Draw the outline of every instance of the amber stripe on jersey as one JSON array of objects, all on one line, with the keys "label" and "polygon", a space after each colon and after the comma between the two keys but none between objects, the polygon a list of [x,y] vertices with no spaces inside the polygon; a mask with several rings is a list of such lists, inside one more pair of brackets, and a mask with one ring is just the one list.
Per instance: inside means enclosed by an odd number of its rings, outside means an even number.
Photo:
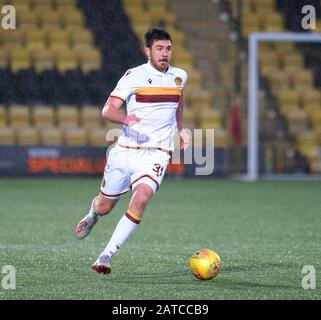
[{"label": "amber stripe on jersey", "polygon": [[182,93],[182,88],[168,87],[152,87],[148,88],[142,88],[135,90],[136,100],[136,102],[148,103],[169,102],[178,102],[180,97]]}]

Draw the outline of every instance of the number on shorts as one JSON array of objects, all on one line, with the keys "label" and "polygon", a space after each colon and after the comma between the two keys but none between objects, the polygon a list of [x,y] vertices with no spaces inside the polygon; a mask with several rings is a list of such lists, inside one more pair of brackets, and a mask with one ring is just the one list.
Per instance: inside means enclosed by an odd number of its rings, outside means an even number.
[{"label": "number on shorts", "polygon": [[153,171],[156,172],[157,177],[162,176],[164,170],[164,166],[163,168],[160,164],[154,164],[154,166]]}]

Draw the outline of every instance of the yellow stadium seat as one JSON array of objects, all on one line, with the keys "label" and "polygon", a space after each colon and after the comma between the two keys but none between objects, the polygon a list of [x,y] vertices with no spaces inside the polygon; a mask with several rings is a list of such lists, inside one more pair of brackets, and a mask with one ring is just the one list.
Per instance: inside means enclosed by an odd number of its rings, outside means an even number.
[{"label": "yellow stadium seat", "polygon": [[259,57],[260,63],[261,66],[268,65],[278,67],[280,66],[280,60],[277,54],[273,51],[268,52],[268,51],[266,52],[262,52]]},{"label": "yellow stadium seat", "polygon": [[57,65],[59,72],[63,73],[69,70],[74,70],[78,68],[78,62],[76,52],[73,50],[64,51],[58,56]]},{"label": "yellow stadium seat", "polygon": [[44,31],[40,29],[27,29],[25,32],[25,37],[26,45],[31,44],[42,44],[46,45],[47,43],[47,37]]},{"label": "yellow stadium seat", "polygon": [[63,133],[61,128],[57,127],[50,127],[46,128],[42,128],[40,131],[40,141],[42,145],[62,145],[63,143]]},{"label": "yellow stadium seat", "polygon": [[65,27],[71,25],[82,27],[85,25],[85,18],[81,10],[77,8],[70,8],[68,9],[64,7],[62,8],[57,10],[57,11],[64,26]]},{"label": "yellow stadium seat", "polygon": [[278,73],[270,75],[270,81],[273,93],[280,92],[278,91],[284,90],[288,90],[290,86],[289,76],[287,73],[283,72],[282,73],[281,70]]},{"label": "yellow stadium seat", "polygon": [[313,117],[313,114],[318,111],[321,110],[321,104],[319,103],[317,104],[309,104],[303,105],[303,109],[307,114],[309,118]]},{"label": "yellow stadium seat", "polygon": [[293,87],[297,89],[298,90],[305,90],[309,89],[313,87],[313,83],[314,79],[312,71],[306,69],[299,73],[292,76],[292,81]]},{"label": "yellow stadium seat", "polygon": [[66,128],[64,138],[65,138],[65,142],[67,145],[74,146],[85,146],[87,143],[87,134],[85,129],[83,128]]},{"label": "yellow stadium seat", "polygon": [[310,171],[313,173],[316,173],[320,174],[321,172],[321,160],[319,159],[314,161],[313,161],[309,163],[310,167]]},{"label": "yellow stadium seat", "polygon": [[107,132],[105,128],[92,128],[89,132],[88,136],[89,140],[89,144],[93,146],[105,146],[107,145],[106,136],[106,132]]},{"label": "yellow stadium seat", "polygon": [[5,127],[7,124],[7,111],[5,107],[6,106],[0,105],[0,127]]},{"label": "yellow stadium seat", "polygon": [[16,142],[14,129],[11,127],[7,126],[1,127],[0,125],[0,145],[12,145]]},{"label": "yellow stadium seat", "polygon": [[70,7],[71,6],[75,8],[77,5],[77,0],[52,0],[54,5],[56,6],[56,8],[66,7]]},{"label": "yellow stadium seat", "polygon": [[9,63],[9,59],[8,54],[4,49],[3,51],[1,47],[0,54],[0,68],[5,68],[7,67]]},{"label": "yellow stadium seat", "polygon": [[316,105],[317,104],[321,105],[321,91],[316,89],[311,89],[302,93],[302,98],[301,96],[303,106],[306,105],[312,104]]},{"label": "yellow stadium seat", "polygon": [[132,22],[133,24],[133,26],[138,25],[148,25],[150,28],[151,24],[151,16],[144,11],[140,12],[127,12],[127,14]]},{"label": "yellow stadium seat", "polygon": [[70,38],[69,33],[65,32],[66,31],[62,29],[54,32],[50,32],[50,30],[47,30],[47,36],[48,42],[50,46],[54,46],[62,44],[66,44],[66,46],[70,47]]},{"label": "yellow stadium seat", "polygon": [[78,127],[79,120],[78,117],[78,108],[75,106],[67,106],[63,105],[58,107],[56,112],[57,124],[59,126],[62,128],[73,127]]},{"label": "yellow stadium seat", "polygon": [[51,0],[30,0],[32,1],[28,1],[32,3],[33,7],[45,6],[46,7],[53,7],[53,1]]},{"label": "yellow stadium seat", "polygon": [[268,6],[264,5],[264,2],[257,1],[255,4],[255,9],[256,13],[261,14],[270,15],[274,15],[278,13],[276,10],[274,5],[272,6]]},{"label": "yellow stadium seat", "polygon": [[272,13],[267,14],[266,12],[262,11],[260,14],[261,18],[263,22],[263,30],[269,31],[273,31],[284,30],[284,21],[282,16],[280,13],[276,12],[274,14]]},{"label": "yellow stadium seat", "polygon": [[176,20],[175,15],[163,7],[152,6],[148,8],[147,14],[151,16],[151,21],[152,25],[160,26],[161,25],[165,25],[166,27],[170,25],[174,25]]},{"label": "yellow stadium seat", "polygon": [[287,63],[283,66],[282,71],[288,74],[289,76],[290,77],[295,76],[295,75],[304,71],[304,67],[301,65]]},{"label": "yellow stadium seat", "polygon": [[3,30],[1,27],[0,29],[0,43],[3,44],[13,44],[13,45],[18,43],[23,45],[24,43],[24,36],[23,32],[19,29],[9,30]]},{"label": "yellow stadium seat", "polygon": [[48,49],[51,51],[52,56],[55,60],[55,61],[62,56],[62,53],[68,51],[72,50],[67,42],[60,42],[62,43],[57,43],[50,45]]},{"label": "yellow stadium seat", "polygon": [[13,105],[8,108],[8,119],[10,124],[12,128],[16,129],[20,127],[29,127],[30,125],[30,111],[28,107],[24,106],[17,105]]},{"label": "yellow stadium seat", "polygon": [[45,43],[29,43],[25,45],[25,50],[28,51],[32,60],[33,63],[34,55],[37,52],[46,50],[46,46]]},{"label": "yellow stadium seat", "polygon": [[19,11],[18,12],[16,8],[16,16],[17,24],[18,28],[22,30],[33,29],[37,29],[38,27],[38,22],[37,15],[32,11],[28,10],[24,12]]},{"label": "yellow stadium seat", "polygon": [[53,127],[55,124],[54,110],[53,107],[47,106],[40,106],[33,108],[32,116],[33,124],[33,125],[38,128],[44,128]]},{"label": "yellow stadium seat", "polygon": [[260,15],[253,13],[246,13],[241,16],[242,21],[241,28],[241,32],[243,37],[247,38],[250,33],[253,32],[257,32],[262,30],[262,20],[260,16]]},{"label": "yellow stadium seat", "polygon": [[200,125],[202,129],[217,129],[222,127],[222,115],[220,111],[210,108],[205,108],[200,110]]},{"label": "yellow stadium seat", "polygon": [[193,109],[198,110],[205,109],[209,108],[212,104],[212,97],[210,93],[208,91],[204,90],[200,90],[193,92],[189,92],[187,96],[187,101],[191,106]]},{"label": "yellow stadium seat", "polygon": [[301,111],[300,110],[300,108],[298,102],[296,103],[292,103],[294,104],[288,103],[281,103],[279,106],[279,110],[280,114],[286,117],[293,112]]},{"label": "yellow stadium seat", "polygon": [[1,48],[2,51],[6,52],[6,54],[8,55],[9,61],[13,52],[19,51],[23,51],[24,49],[22,43],[4,43],[2,47]]},{"label": "yellow stadium seat", "polygon": [[306,131],[299,132],[296,137],[297,137],[297,143],[299,147],[301,150],[305,148],[317,146],[318,144],[318,138],[315,131],[313,130],[304,130]]},{"label": "yellow stadium seat", "polygon": [[187,63],[188,64],[180,62],[180,63],[175,65],[180,68],[181,68],[187,72],[189,79],[188,78],[188,83],[191,84],[200,85],[202,81],[202,73],[191,64]]},{"label": "yellow stadium seat", "polygon": [[101,109],[94,106],[83,106],[80,111],[80,122],[83,128],[95,128],[100,127],[102,122]]},{"label": "yellow stadium seat", "polygon": [[28,1],[23,1],[25,2],[21,1],[22,2],[18,1],[16,1],[15,0],[14,5],[16,12],[17,17],[19,13],[19,15],[23,15],[26,14],[29,10],[30,12],[31,8]]},{"label": "yellow stadium seat", "polygon": [[70,34],[71,44],[73,48],[89,48],[94,46],[94,40],[92,32],[88,30],[84,29],[83,28],[81,32],[73,33]]},{"label": "yellow stadium seat", "polygon": [[103,60],[103,58],[101,52],[97,49],[91,48],[93,49],[81,50],[79,53],[77,49],[77,52],[78,56],[81,70],[85,73],[86,73],[92,70],[98,70],[102,68]]},{"label": "yellow stadium seat", "polygon": [[298,92],[290,89],[291,90],[284,90],[277,93],[277,97],[280,104],[282,105],[286,104],[299,105],[300,100],[300,96]]},{"label": "yellow stadium seat", "polygon": [[165,28],[170,34],[173,40],[173,44],[174,44],[176,48],[176,45],[179,45],[184,47],[186,44],[186,37],[187,37],[185,33],[176,28],[172,26],[169,26]]},{"label": "yellow stadium seat", "polygon": [[313,127],[317,129],[315,130],[320,130],[321,128],[321,108],[316,110],[312,113],[311,112],[310,121],[311,122]]},{"label": "yellow stadium seat", "polygon": [[293,49],[295,50],[291,52],[281,51],[277,52],[282,60],[282,62],[285,66],[285,64],[296,64],[302,66],[303,66],[304,62],[304,58],[302,54],[296,49]]},{"label": "yellow stadium seat", "polygon": [[17,72],[24,69],[29,69],[31,66],[31,59],[30,52],[21,50],[17,50],[19,51],[15,51],[11,52],[10,62],[10,66],[13,72]]},{"label": "yellow stadium seat", "polygon": [[266,64],[267,65],[262,65],[260,66],[260,70],[263,76],[269,78],[274,74],[280,72],[280,68],[279,66]]},{"label": "yellow stadium seat", "polygon": [[193,64],[193,57],[192,53],[185,48],[182,47],[178,45],[179,46],[175,46],[175,50],[173,52],[172,58],[175,64],[178,65],[182,65],[186,64],[191,65]]},{"label": "yellow stadium seat", "polygon": [[47,3],[47,1],[43,2],[40,0],[39,0],[37,4],[33,4],[33,9],[37,11],[49,12],[53,10],[54,9],[51,4],[52,3]]},{"label": "yellow stadium seat", "polygon": [[299,133],[307,129],[308,125],[308,121],[306,112],[304,110],[298,109],[300,110],[294,110],[290,113],[287,116],[288,124],[288,128],[290,135],[295,136]]},{"label": "yellow stadium seat", "polygon": [[39,73],[45,70],[49,70],[54,68],[55,64],[55,62],[53,56],[52,51],[48,50],[49,49],[45,49],[43,50],[38,50],[33,53],[33,64],[35,71]]},{"label": "yellow stadium seat", "polygon": [[292,42],[276,42],[274,45],[276,51],[278,55],[283,56],[290,55],[294,52],[296,51],[296,47],[294,43]]},{"label": "yellow stadium seat", "polygon": [[186,105],[184,106],[183,115],[184,123],[187,122],[191,123],[192,122],[194,123],[197,118],[195,110],[190,107],[187,107]]},{"label": "yellow stadium seat", "polygon": [[152,0],[145,0],[145,2],[148,8],[154,7],[155,8],[166,8],[168,4],[168,0],[160,0],[156,1]]},{"label": "yellow stadium seat", "polygon": [[16,135],[17,137],[17,143],[23,145],[35,145],[39,144],[40,140],[39,141],[39,136],[37,128],[31,127],[25,127],[21,128],[18,128],[17,131]]},{"label": "yellow stadium seat", "polygon": [[40,26],[42,26],[42,28],[49,29],[55,28],[58,29],[62,27],[62,20],[61,18],[56,11],[42,11],[41,8],[34,11],[37,13],[35,13],[39,22]]},{"label": "yellow stadium seat", "polygon": [[215,129],[214,132],[214,145],[215,147],[219,147],[223,148],[228,147],[229,143],[229,137],[227,132],[225,129],[221,128],[222,129]]}]

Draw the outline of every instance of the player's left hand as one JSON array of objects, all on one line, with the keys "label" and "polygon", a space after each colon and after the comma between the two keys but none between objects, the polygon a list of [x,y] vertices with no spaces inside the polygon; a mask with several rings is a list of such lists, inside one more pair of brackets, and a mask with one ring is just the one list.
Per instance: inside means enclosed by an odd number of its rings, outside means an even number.
[{"label": "player's left hand", "polygon": [[183,128],[180,132],[179,130],[180,144],[180,149],[183,149],[184,151],[188,148],[189,144],[189,136],[186,130]]}]

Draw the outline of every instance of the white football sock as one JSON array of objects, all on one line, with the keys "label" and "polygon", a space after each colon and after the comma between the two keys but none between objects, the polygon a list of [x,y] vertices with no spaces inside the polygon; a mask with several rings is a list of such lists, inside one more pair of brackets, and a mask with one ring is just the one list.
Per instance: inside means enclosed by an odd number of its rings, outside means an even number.
[{"label": "white football sock", "polygon": [[116,254],[128,238],[137,227],[139,225],[140,221],[134,218],[127,212],[120,220],[117,225],[115,230],[109,242],[104,250],[101,254],[101,256],[104,255],[111,257]]}]

